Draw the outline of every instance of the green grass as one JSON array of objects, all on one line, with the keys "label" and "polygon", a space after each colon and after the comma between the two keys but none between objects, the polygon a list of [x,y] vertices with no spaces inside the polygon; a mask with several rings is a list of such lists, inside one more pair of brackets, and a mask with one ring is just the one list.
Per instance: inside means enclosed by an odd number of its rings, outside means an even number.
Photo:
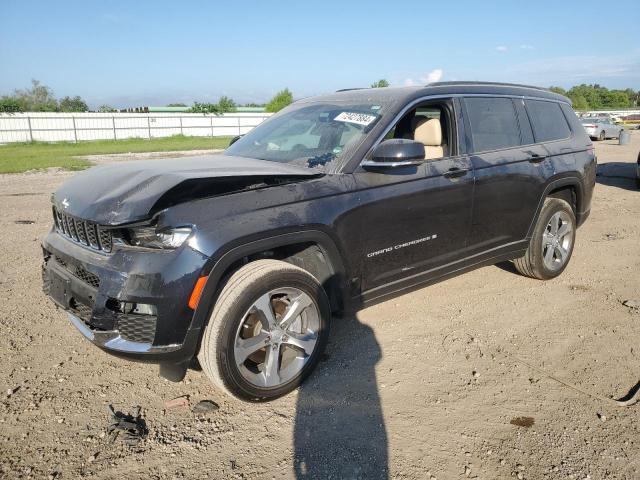
[{"label": "green grass", "polygon": [[80,170],[90,166],[90,162],[76,157],[87,155],[138,152],[173,151],[201,149],[223,149],[227,147],[231,137],[199,137],[173,136],[164,138],[146,139],[139,139],[87,141],[76,143],[63,142],[55,143],[49,143],[37,142],[0,145],[0,173],[18,173],[30,170],[57,167],[72,170]]}]

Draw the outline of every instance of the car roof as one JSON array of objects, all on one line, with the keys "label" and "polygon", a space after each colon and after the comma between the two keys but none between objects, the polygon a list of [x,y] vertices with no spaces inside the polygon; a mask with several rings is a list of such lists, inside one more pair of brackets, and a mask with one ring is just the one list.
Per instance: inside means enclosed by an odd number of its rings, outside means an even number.
[{"label": "car roof", "polygon": [[298,101],[302,103],[322,101],[332,101],[339,102],[343,101],[370,102],[392,102],[399,101],[408,102],[421,97],[440,95],[476,95],[480,94],[537,97],[571,104],[570,100],[566,97],[541,87],[506,83],[488,82],[473,82],[458,81],[454,82],[437,82],[426,85],[401,87],[363,88],[343,89],[331,94],[306,98]]}]

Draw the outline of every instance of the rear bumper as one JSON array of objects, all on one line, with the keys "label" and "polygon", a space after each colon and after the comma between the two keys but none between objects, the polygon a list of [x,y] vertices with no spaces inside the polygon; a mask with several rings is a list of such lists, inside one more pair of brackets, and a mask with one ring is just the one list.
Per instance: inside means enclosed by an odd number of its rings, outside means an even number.
[{"label": "rear bumper", "polygon": [[[110,255],[100,254],[75,244],[53,231],[43,239],[43,289],[56,305],[67,311],[71,323],[85,338],[108,353],[131,360],[163,364],[186,364],[195,356],[200,336],[200,326],[192,324],[194,313],[187,305],[189,295],[206,261],[203,255],[187,247],[171,252],[117,251]],[[140,306],[151,306],[152,312],[140,310]]]}]

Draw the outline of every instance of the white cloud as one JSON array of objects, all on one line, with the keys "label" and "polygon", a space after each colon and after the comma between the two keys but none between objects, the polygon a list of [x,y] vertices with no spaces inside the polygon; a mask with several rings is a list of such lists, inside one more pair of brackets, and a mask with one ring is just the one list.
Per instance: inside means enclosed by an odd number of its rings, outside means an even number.
[{"label": "white cloud", "polygon": [[427,84],[437,82],[441,80],[443,76],[443,69],[435,69],[422,76],[418,77],[415,81],[414,78],[407,78],[403,81],[405,86],[414,86]]},{"label": "white cloud", "polygon": [[497,48],[495,49],[500,52],[504,52],[508,51],[508,47],[503,45],[495,47]]},{"label": "white cloud", "polygon": [[422,80],[426,83],[432,83],[440,81],[443,75],[443,70],[441,69],[435,69],[428,73],[426,77],[420,79]]},{"label": "white cloud", "polygon": [[527,50],[533,50],[535,47],[531,45],[526,44],[522,44],[521,46],[520,44],[520,49]]}]

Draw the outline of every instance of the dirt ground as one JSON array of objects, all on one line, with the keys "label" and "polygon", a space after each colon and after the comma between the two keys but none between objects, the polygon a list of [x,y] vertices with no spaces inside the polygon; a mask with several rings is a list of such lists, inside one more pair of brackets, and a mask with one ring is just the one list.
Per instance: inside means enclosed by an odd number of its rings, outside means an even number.
[{"label": "dirt ground", "polygon": [[[191,371],[181,384],[159,380],[156,366],[131,363],[109,356],[88,343],[41,292],[39,240],[51,225],[50,193],[73,174],[55,172],[0,176],[0,475],[4,478],[168,478],[301,478],[498,479],[515,478],[640,479],[640,403],[625,409],[574,390],[548,377],[543,371],[596,396],[621,398],[640,380],[640,310],[623,305],[626,300],[640,301],[640,194],[632,180],[634,163],[640,148],[640,132],[633,132],[631,146],[619,146],[615,140],[596,143],[600,167],[591,217],[579,231],[572,261],[562,276],[546,283],[518,276],[508,265],[487,267],[361,311],[354,317],[334,320],[330,346],[317,372],[296,392],[272,403],[256,405],[238,402],[215,390],[201,372]],[[148,429],[148,437],[136,447],[126,447],[120,439],[108,444],[108,404],[129,413],[139,404]],[[188,394],[192,406],[204,398],[218,403],[219,410],[195,415],[189,407],[164,410],[164,401]]]}]

